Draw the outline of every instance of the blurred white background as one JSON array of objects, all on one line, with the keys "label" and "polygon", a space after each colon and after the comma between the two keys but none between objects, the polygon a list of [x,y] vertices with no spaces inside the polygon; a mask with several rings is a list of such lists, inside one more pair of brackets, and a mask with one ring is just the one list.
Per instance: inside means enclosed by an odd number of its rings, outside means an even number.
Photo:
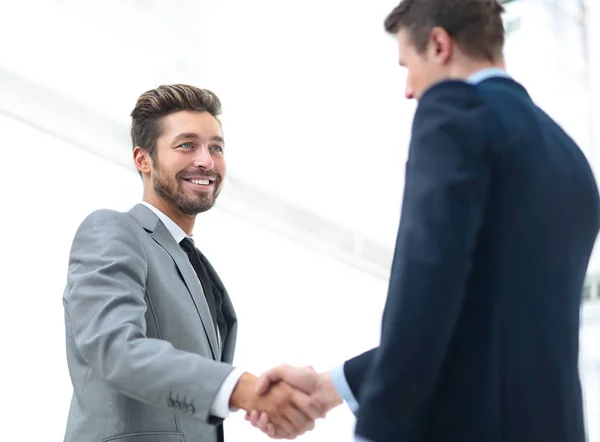
[{"label": "blurred white background", "polygon": [[[62,296],[69,248],[75,229],[88,213],[99,208],[126,210],[141,199],[141,181],[132,166],[128,129],[130,113],[139,94],[162,83],[188,82],[215,91],[223,101],[229,180],[217,207],[199,218],[194,237],[220,273],[235,303],[241,325],[235,364],[257,373],[279,363],[310,364],[323,371],[377,344],[391,256],[400,212],[404,167],[414,104],[403,99],[404,73],[397,65],[395,41],[383,31],[383,20],[398,0],[285,2],[273,0],[103,0],[0,0],[0,144],[5,152],[0,182],[4,210],[1,218],[3,296],[9,300],[0,311],[0,333],[5,337],[0,380],[12,416],[3,426],[3,440],[20,440],[26,427],[28,440],[62,440],[71,393],[64,348]],[[517,0],[508,5],[506,18],[512,30],[505,48],[509,71],[529,89],[531,95],[579,142],[597,171],[600,129],[600,50],[600,6],[589,1],[583,14],[580,0]],[[590,268],[582,320],[581,361],[590,442],[600,442],[600,260],[595,252]],[[351,441],[354,418],[341,406],[301,441]],[[227,421],[228,440],[259,441],[268,439],[237,416]]]}]

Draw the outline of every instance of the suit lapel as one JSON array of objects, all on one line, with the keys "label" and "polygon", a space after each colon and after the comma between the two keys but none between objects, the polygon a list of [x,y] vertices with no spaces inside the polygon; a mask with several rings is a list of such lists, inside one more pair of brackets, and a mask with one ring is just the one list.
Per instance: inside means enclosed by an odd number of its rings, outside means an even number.
[{"label": "suit lapel", "polygon": [[139,203],[129,212],[144,228],[154,240],[171,256],[175,263],[183,280],[187,287],[196,309],[200,317],[212,351],[213,356],[216,360],[220,360],[220,349],[218,343],[214,325],[211,316],[210,311],[199,280],[185,253],[169,232],[164,225],[152,211]]}]

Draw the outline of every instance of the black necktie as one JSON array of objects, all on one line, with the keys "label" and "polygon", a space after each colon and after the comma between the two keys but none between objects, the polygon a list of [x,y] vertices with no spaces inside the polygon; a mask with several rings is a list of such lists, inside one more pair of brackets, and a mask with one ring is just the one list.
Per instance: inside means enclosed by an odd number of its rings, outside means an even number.
[{"label": "black necktie", "polygon": [[191,264],[195,271],[202,286],[208,304],[212,319],[217,331],[220,335],[222,346],[227,336],[227,324],[222,311],[222,299],[221,294],[218,290],[214,290],[208,273],[201,261],[192,239],[185,237],[180,243],[181,247],[186,253]]}]

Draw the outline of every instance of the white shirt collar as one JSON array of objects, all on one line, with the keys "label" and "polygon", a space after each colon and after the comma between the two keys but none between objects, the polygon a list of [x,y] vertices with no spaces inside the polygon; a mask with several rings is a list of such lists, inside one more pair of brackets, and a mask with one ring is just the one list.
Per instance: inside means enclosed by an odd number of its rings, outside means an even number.
[{"label": "white shirt collar", "polygon": [[155,213],[160,220],[171,234],[177,243],[180,243],[185,237],[191,238],[172,220],[166,215],[158,209],[149,203],[143,201],[140,203],[147,207]]}]

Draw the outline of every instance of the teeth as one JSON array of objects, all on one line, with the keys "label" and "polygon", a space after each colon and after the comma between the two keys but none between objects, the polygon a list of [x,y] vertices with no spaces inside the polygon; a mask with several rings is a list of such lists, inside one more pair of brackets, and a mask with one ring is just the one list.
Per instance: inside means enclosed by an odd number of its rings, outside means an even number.
[{"label": "teeth", "polygon": [[210,183],[210,181],[209,180],[197,179],[190,179],[190,182],[195,184],[202,185],[209,185]]}]

